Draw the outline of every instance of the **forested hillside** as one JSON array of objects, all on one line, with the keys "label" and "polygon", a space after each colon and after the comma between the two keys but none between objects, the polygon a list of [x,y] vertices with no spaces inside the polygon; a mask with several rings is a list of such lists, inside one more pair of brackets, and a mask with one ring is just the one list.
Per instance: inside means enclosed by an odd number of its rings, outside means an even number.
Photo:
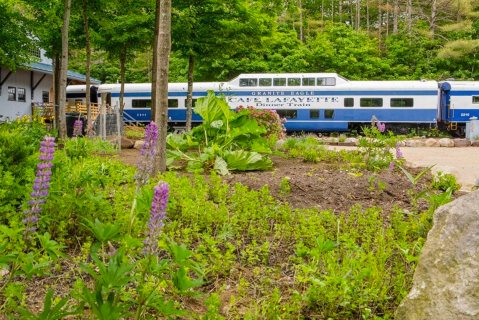
[{"label": "forested hillside", "polygon": [[[243,72],[335,72],[350,79],[430,79],[441,80],[451,77],[458,79],[476,79],[479,75],[476,53],[479,47],[479,0],[257,0],[253,1],[237,0],[224,1],[216,0],[172,0],[172,51],[170,65],[170,82],[187,81],[189,68],[196,81],[228,80]],[[92,76],[104,82],[116,82],[121,80],[120,62],[125,61],[125,82],[151,82],[156,0],[136,0],[100,1],[73,1],[70,31],[70,69],[86,73],[86,57],[83,12],[87,14],[91,36],[92,54]],[[32,32],[41,38],[40,45],[49,46],[45,39],[56,34],[47,30],[60,19],[55,13],[55,1],[49,1],[49,7],[36,0],[22,2],[18,0],[16,6],[33,17]],[[39,22],[38,12],[42,12],[46,18]]]}]

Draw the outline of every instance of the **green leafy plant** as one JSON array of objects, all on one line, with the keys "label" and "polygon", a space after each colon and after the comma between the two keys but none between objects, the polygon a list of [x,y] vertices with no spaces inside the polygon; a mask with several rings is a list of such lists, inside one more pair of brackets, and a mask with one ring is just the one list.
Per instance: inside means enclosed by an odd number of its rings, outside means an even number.
[{"label": "green leafy plant", "polygon": [[436,175],[433,176],[433,179],[431,183],[431,187],[434,189],[443,191],[447,191],[448,189],[453,193],[454,193],[460,189],[462,187],[457,183],[455,175],[444,173],[440,171],[438,171]]},{"label": "green leafy plant", "polygon": [[425,190],[420,192],[417,188],[418,183],[419,179],[432,169],[435,165],[432,165],[421,172],[415,176],[411,174],[405,169],[401,166],[400,168],[412,184],[414,189],[410,190],[410,195],[412,200],[413,208],[417,208],[418,200],[422,198],[427,194],[428,190]]}]

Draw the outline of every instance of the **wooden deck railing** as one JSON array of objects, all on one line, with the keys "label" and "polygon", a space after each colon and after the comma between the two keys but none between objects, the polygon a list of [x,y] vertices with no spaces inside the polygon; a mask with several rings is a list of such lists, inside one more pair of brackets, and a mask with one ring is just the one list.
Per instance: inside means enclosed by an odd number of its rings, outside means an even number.
[{"label": "wooden deck railing", "polygon": [[[32,115],[35,117],[40,117],[44,120],[49,120],[53,119],[55,115],[55,111],[52,103],[32,103]],[[75,112],[82,113],[88,121],[87,106],[78,103],[73,106],[66,106],[66,112]],[[91,103],[91,113],[92,121],[95,121],[98,116],[100,112],[100,105],[95,103]],[[111,108],[107,107],[106,112],[108,113],[112,112]]]}]

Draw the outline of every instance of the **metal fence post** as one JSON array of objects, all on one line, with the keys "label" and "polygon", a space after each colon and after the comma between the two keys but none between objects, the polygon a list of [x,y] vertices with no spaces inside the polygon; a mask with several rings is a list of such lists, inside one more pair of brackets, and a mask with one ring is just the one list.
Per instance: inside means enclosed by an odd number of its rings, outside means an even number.
[{"label": "metal fence post", "polygon": [[115,109],[116,117],[117,130],[118,144],[118,153],[121,153],[121,135],[120,118],[120,110],[119,103],[117,100]]}]

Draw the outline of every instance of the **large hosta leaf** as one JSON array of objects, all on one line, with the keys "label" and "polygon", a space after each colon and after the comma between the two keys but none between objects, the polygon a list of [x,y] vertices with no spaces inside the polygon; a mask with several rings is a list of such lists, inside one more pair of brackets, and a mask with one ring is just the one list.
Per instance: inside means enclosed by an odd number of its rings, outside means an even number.
[{"label": "large hosta leaf", "polygon": [[272,168],[273,164],[271,160],[266,156],[261,156],[260,153],[241,150],[236,150],[227,152],[224,158],[228,166],[228,170],[238,170],[242,171],[251,170],[267,170]]},{"label": "large hosta leaf", "polygon": [[205,125],[210,126],[214,121],[221,120],[228,120],[233,119],[234,113],[229,109],[229,105],[222,99],[216,97],[213,91],[208,91],[208,97],[199,98],[195,106],[194,111],[202,117]]}]

